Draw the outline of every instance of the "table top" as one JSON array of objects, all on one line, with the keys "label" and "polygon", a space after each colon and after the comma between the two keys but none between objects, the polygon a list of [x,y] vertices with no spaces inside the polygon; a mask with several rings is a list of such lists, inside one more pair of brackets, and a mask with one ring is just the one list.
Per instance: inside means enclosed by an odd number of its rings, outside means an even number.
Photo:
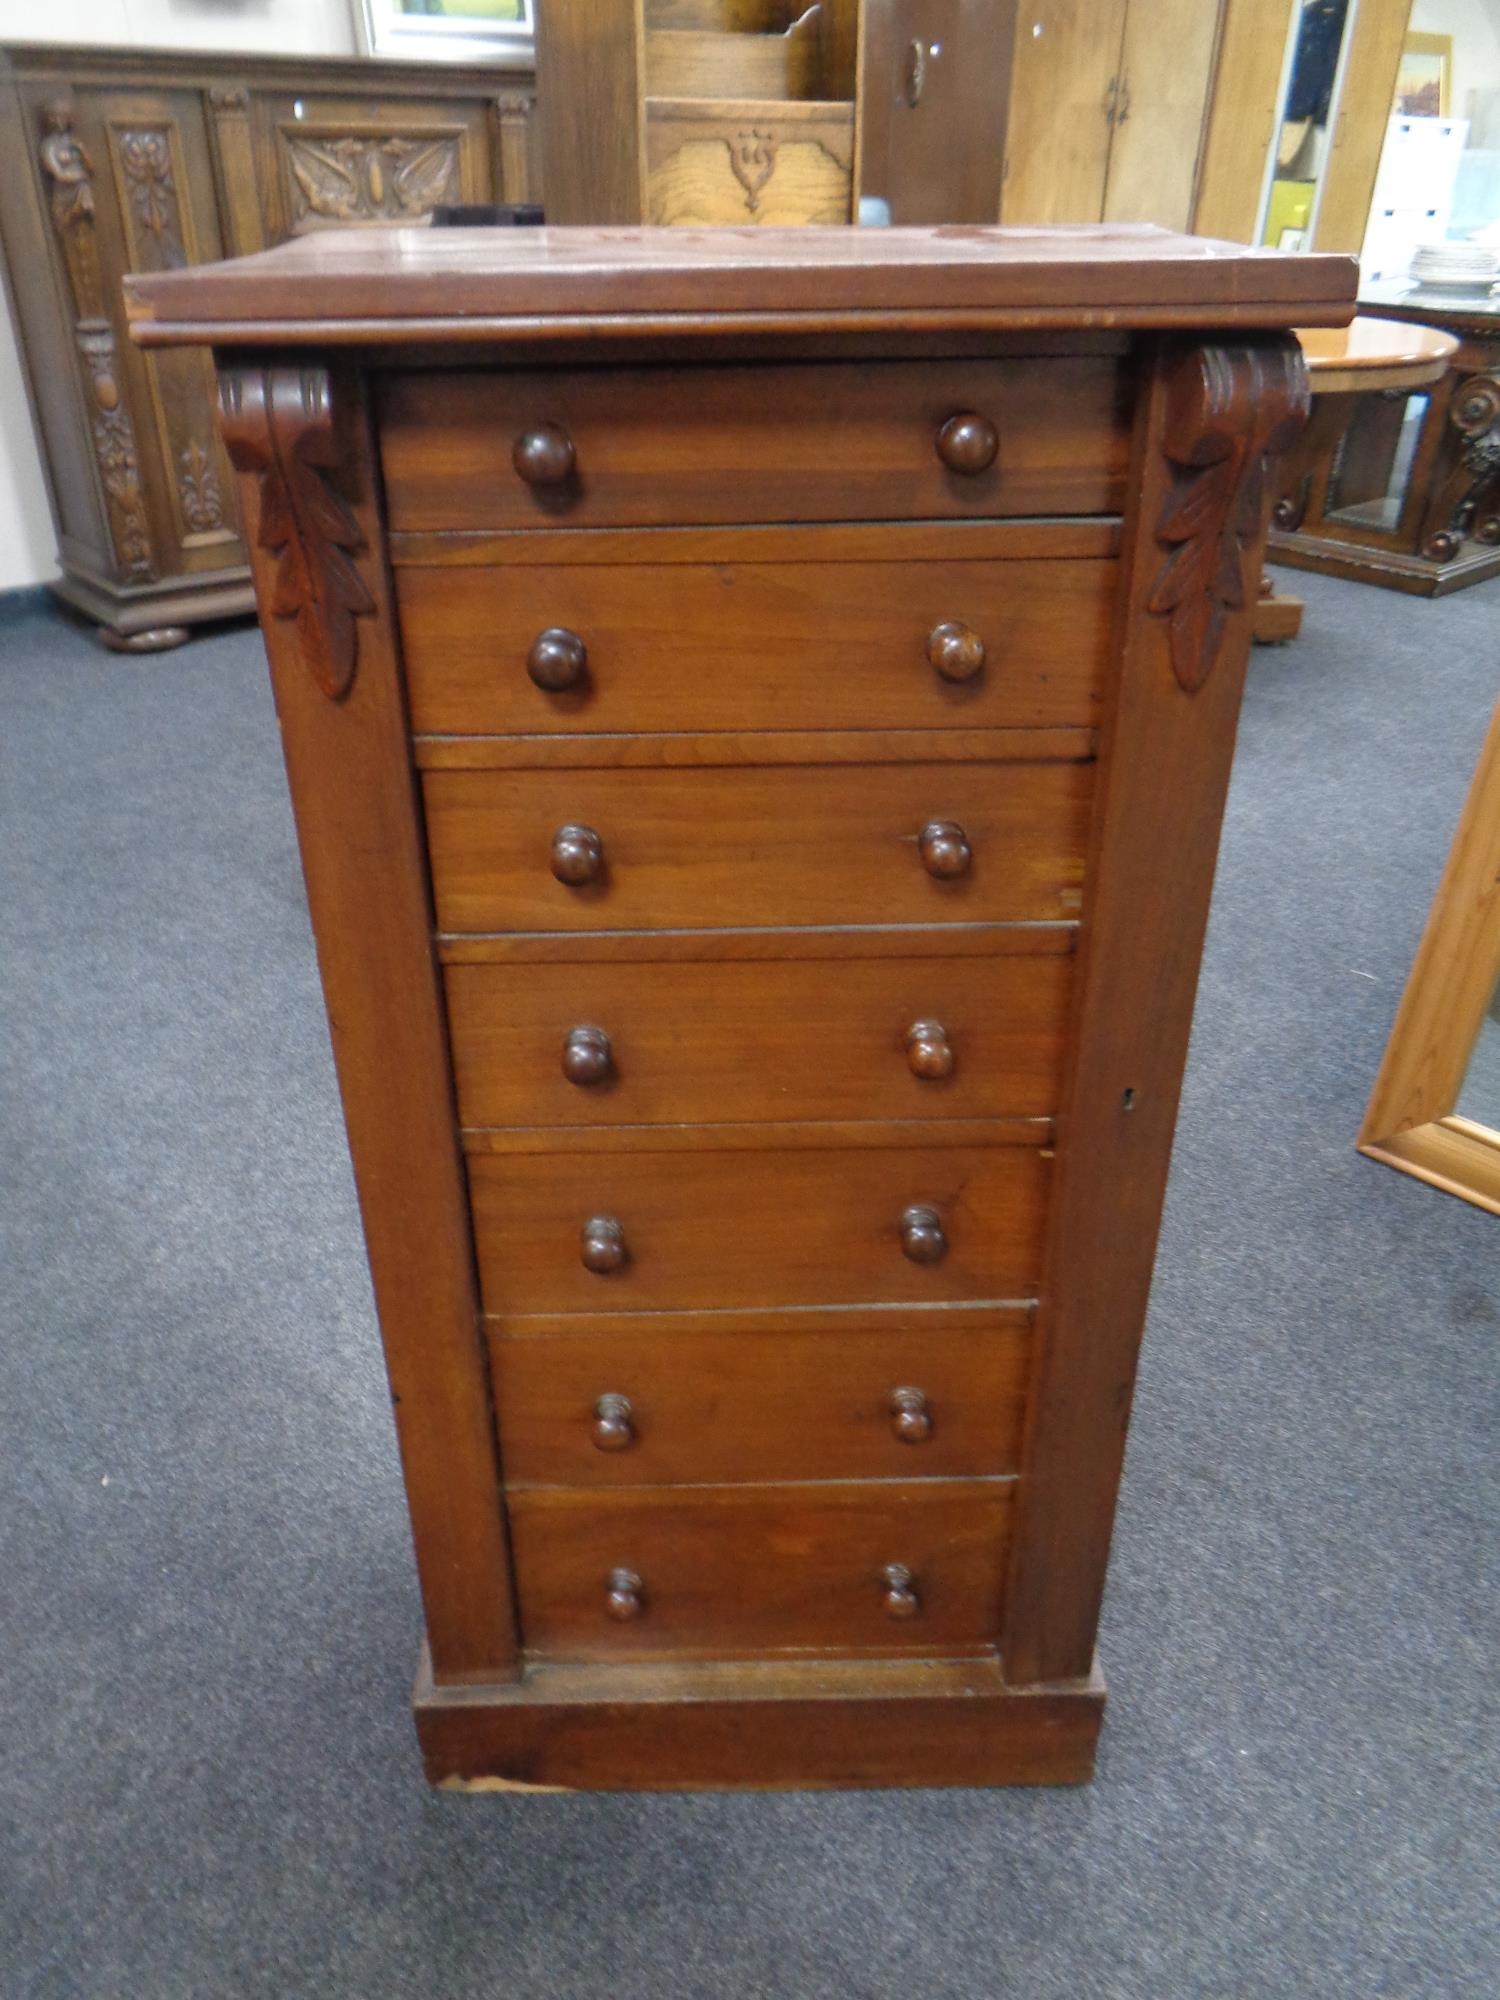
[{"label": "table top", "polygon": [[1459,344],[1455,337],[1436,328],[1385,318],[1357,316],[1348,327],[1298,329],[1313,394],[1423,386],[1441,379]]},{"label": "table top", "polygon": [[523,338],[541,332],[626,333],[718,330],[917,330],[965,325],[986,328],[1274,327],[1342,324],[1352,313],[1358,265],[1348,256],[1278,252],[1176,234],[1147,225],[1032,228],[950,225],[932,228],[413,228],[323,231],[248,258],[126,278],[127,308],[135,341],[145,346],[212,341],[249,345]]},{"label": "table top", "polygon": [[1480,290],[1441,288],[1419,285],[1408,279],[1372,283],[1360,289],[1359,303],[1385,313],[1396,309],[1401,316],[1423,324],[1450,325],[1491,335],[1500,328],[1500,289]]}]

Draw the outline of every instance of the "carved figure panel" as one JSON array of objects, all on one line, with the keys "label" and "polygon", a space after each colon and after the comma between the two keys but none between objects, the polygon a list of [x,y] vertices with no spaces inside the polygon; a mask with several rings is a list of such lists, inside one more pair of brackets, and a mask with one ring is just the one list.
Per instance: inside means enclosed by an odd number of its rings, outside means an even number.
[{"label": "carved figure panel", "polygon": [[1300,434],[1309,410],[1306,368],[1296,341],[1195,349],[1181,355],[1170,377],[1162,445],[1173,471],[1173,482],[1156,529],[1157,542],[1169,552],[1147,600],[1147,611],[1169,619],[1171,663],[1178,682],[1190,694],[1204,684],[1219,656],[1229,615],[1242,612],[1252,596],[1245,578],[1246,552],[1259,535],[1264,502],[1266,458],[1289,449]]},{"label": "carved figure panel", "polygon": [[449,132],[433,134],[326,134],[282,127],[293,228],[300,230],[326,223],[423,220],[437,204],[461,199],[460,134]]}]

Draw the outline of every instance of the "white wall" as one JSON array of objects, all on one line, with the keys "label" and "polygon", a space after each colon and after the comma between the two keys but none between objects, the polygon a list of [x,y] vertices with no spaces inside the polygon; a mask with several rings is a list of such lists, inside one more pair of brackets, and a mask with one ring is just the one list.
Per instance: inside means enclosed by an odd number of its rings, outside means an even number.
[{"label": "white wall", "polygon": [[[0,0],[0,42],[35,40],[103,45],[243,50],[277,53],[352,54],[356,50],[349,0]],[[56,574],[54,534],[11,320],[0,312],[0,591],[41,582]]]},{"label": "white wall", "polygon": [[1473,92],[1500,89],[1500,0],[1414,0],[1409,22],[1409,31],[1450,35],[1453,41],[1453,70],[1450,113],[1455,118],[1473,118],[1471,98]]}]

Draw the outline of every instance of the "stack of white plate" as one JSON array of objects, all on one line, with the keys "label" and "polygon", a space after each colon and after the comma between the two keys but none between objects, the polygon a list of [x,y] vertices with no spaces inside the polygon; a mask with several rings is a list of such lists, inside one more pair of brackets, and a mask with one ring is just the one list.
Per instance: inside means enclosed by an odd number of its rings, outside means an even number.
[{"label": "stack of white plate", "polygon": [[1421,244],[1412,256],[1411,273],[1419,285],[1436,289],[1461,290],[1488,290],[1500,277],[1500,252],[1480,242],[1441,241]]}]

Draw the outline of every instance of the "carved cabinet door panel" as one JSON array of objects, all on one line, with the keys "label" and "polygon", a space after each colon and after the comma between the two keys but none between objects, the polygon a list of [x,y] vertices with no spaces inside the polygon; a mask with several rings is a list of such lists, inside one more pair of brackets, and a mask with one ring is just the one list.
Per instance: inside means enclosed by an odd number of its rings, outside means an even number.
[{"label": "carved cabinet door panel", "polygon": [[492,105],[476,99],[473,103],[416,96],[382,100],[311,92],[302,97],[265,91],[256,96],[257,149],[268,243],[334,226],[425,222],[436,204],[498,200],[492,158]]},{"label": "carved cabinet door panel", "polygon": [[[100,204],[101,235],[106,244],[117,230],[120,270],[153,273],[224,257],[201,93],[185,90],[101,91],[97,113],[100,138],[99,179],[108,181],[108,199]],[[130,402],[136,414],[141,478],[160,574],[192,574],[244,563],[233,478],[218,433],[213,366],[206,351],[185,348],[145,354],[125,340],[121,327],[120,362],[131,384]]]},{"label": "carved cabinet door panel", "polygon": [[126,335],[121,284],[125,272],[165,270],[220,257],[222,250],[199,94],[193,90],[137,90],[101,82],[59,88],[50,78],[28,83],[24,106],[58,274],[104,538],[98,552],[73,529],[73,495],[61,493],[65,555],[125,586],[145,585],[181,575],[230,568],[245,561],[229,468],[218,439],[213,371],[208,354],[190,349],[147,356]]}]

